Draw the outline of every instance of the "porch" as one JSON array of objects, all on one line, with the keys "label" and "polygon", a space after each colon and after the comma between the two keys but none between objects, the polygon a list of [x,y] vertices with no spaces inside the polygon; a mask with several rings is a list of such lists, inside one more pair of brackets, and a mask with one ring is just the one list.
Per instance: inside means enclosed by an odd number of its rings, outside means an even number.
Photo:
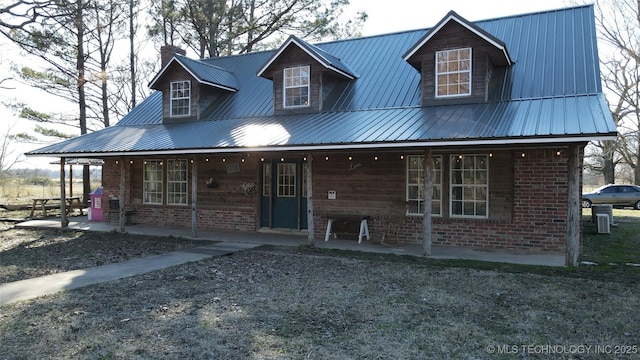
[{"label": "porch", "polygon": [[[565,266],[565,256],[561,253],[539,253],[510,250],[495,250],[440,246],[432,246],[432,259],[458,259],[510,263],[528,265],[559,266]],[[307,234],[300,232],[275,232],[208,231],[200,230],[196,239],[282,246],[302,246],[307,245]],[[328,241],[314,241],[317,248],[412,256],[422,256],[421,244],[412,244],[393,247],[364,240],[359,244],[357,239],[352,240],[336,239],[332,238]],[[191,238],[191,232],[190,228],[145,225],[143,224],[126,226],[125,231],[130,234],[134,234]],[[68,228],[74,230],[111,232],[116,231],[119,225],[88,221],[87,216],[77,216],[69,218]],[[16,227],[60,228],[62,222],[57,218],[39,220],[31,220],[16,224]]]}]

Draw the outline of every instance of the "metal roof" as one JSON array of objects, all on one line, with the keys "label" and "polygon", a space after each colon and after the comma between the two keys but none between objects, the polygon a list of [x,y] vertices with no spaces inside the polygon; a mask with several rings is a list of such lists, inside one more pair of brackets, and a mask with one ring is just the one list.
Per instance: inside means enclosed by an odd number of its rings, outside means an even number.
[{"label": "metal roof", "polygon": [[175,54],[174,56],[153,79],[150,83],[150,88],[155,88],[155,85],[160,78],[167,72],[171,64],[177,64],[181,66],[200,83],[234,92],[238,90],[238,85],[234,76],[233,73],[223,68],[197,60],[193,60],[179,54]]},{"label": "metal roof", "polygon": [[[201,152],[250,151],[327,149],[338,148],[376,148],[388,146],[426,146],[496,144],[538,142],[587,141],[597,134],[607,135],[616,131],[614,124],[600,121],[609,111],[603,95],[588,95],[449,106],[419,107],[276,116],[267,116],[176,124],[125,126],[115,126],[38,150],[38,154],[73,154],[77,156],[88,153],[106,156],[127,153],[186,153],[190,150]],[[567,118],[566,114],[578,114]]]},{"label": "metal roof", "polygon": [[155,92],[114,126],[33,151],[30,155],[71,155],[76,156],[186,151],[221,152],[242,149],[247,150],[318,149],[336,146],[343,148],[429,145],[438,146],[457,144],[546,142],[557,141],[586,141],[596,138],[614,138],[616,130],[601,89],[593,5],[473,22],[478,27],[506,44],[514,64],[501,74],[502,85],[493,90],[490,103],[421,107],[420,73],[402,57],[428,33],[426,29],[317,44],[313,46],[349,65],[358,78],[333,89],[323,100],[321,113],[280,116],[273,115],[273,82],[255,74],[277,54],[277,50],[201,60],[188,60],[194,63],[212,65],[233,74],[239,91],[222,95],[200,114],[203,121],[177,124],[162,124],[161,93]]}]

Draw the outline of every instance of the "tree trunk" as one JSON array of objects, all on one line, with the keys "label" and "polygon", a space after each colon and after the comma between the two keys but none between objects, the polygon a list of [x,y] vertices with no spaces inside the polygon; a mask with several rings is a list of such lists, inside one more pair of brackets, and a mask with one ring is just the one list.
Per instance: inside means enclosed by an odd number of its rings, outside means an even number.
[{"label": "tree trunk", "polygon": [[605,184],[611,184],[615,183],[615,167],[613,158],[605,158],[604,161],[603,173]]},{"label": "tree trunk", "polygon": [[[68,227],[69,221],[67,217],[66,206],[66,192],[65,169],[65,162],[66,160],[63,156],[60,160],[60,200],[61,222],[61,227],[64,228]],[[44,204],[43,207],[44,210]]]},{"label": "tree trunk", "polygon": [[[76,40],[77,54],[76,60],[77,68],[78,103],[79,109],[79,122],[81,135],[86,134],[87,130],[86,100],[85,87],[85,65],[84,42],[84,27],[83,10],[84,4],[82,0],[77,0],[76,3],[75,25],[77,32],[77,42]],[[83,204],[88,204],[90,189],[90,177],[89,166],[83,166]]]},{"label": "tree trunk", "polygon": [[197,181],[198,175],[198,168],[197,159],[192,159],[192,187],[191,212],[192,214],[191,235],[194,239],[198,237],[198,201],[197,197],[198,191],[198,185]]},{"label": "tree trunk", "polygon": [[134,13],[134,2],[137,0],[129,0],[129,35],[130,57],[130,67],[131,89],[131,110],[136,106],[136,73],[135,54],[134,50],[135,40]]},{"label": "tree trunk", "polygon": [[578,263],[580,240],[580,214],[581,210],[580,203],[580,184],[581,164],[579,160],[579,151],[580,147],[577,145],[570,145],[568,151],[568,178],[567,201],[567,213],[566,248],[566,265],[577,267]]},{"label": "tree trunk", "polygon": [[121,156],[120,161],[120,171],[119,194],[119,216],[118,231],[122,233],[125,229],[126,219],[125,203],[126,189],[126,169],[125,158]]},{"label": "tree trunk", "polygon": [[311,154],[307,154],[307,171],[306,175],[307,197],[307,217],[308,239],[308,245],[314,246],[315,233],[314,232],[314,220],[313,215],[314,211],[313,204],[313,189],[312,178],[313,180],[312,171],[312,162],[313,158]]}]

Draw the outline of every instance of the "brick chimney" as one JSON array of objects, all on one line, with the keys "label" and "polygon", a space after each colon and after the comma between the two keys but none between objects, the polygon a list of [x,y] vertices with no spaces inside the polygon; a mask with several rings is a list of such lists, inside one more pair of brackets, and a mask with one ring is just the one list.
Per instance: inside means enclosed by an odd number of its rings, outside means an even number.
[{"label": "brick chimney", "polygon": [[172,58],[176,53],[183,55],[186,55],[186,50],[180,48],[174,45],[164,45],[160,47],[161,59],[161,68],[163,68]]}]

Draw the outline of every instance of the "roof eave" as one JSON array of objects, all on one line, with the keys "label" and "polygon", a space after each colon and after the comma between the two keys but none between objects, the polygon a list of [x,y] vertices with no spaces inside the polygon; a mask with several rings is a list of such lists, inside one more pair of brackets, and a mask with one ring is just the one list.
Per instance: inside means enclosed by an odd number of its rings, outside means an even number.
[{"label": "roof eave", "polygon": [[509,66],[513,64],[513,62],[508,52],[504,43],[487,33],[473,24],[467,21],[453,11],[451,11],[433,28],[429,30],[421,40],[403,55],[403,59],[408,62],[414,54],[418,51],[436,34],[450,21],[455,21],[459,24],[483,39],[499,50],[504,56],[506,61]]},{"label": "roof eave", "polygon": [[279,49],[267,62],[257,73],[257,76],[262,77],[266,71],[272,64],[291,44],[295,44],[298,48],[305,52],[306,54],[319,63],[327,69],[331,70],[351,80],[357,78],[356,74],[346,72],[332,65],[332,63],[321,54],[315,51],[312,51],[306,46],[296,37],[292,35],[287,40]]},{"label": "roof eave", "polygon": [[99,152],[59,153],[39,153],[29,152],[24,155],[31,157],[94,157],[137,156],[166,155],[187,155],[244,152],[271,152],[294,151],[321,151],[344,150],[356,150],[431,147],[431,148],[473,146],[530,145],[543,145],[573,143],[586,143],[592,141],[616,140],[617,136],[616,132],[606,134],[588,134],[557,136],[533,137],[491,138],[467,139],[437,139],[410,141],[363,143],[338,143],[295,145],[281,145],[248,147],[203,148],[190,148],[157,150],[127,151]]},{"label": "roof eave", "polygon": [[165,73],[168,68],[174,61],[178,64],[194,78],[199,84],[203,84],[211,86],[222,89],[228,91],[235,92],[239,89],[228,86],[204,80],[190,69],[190,68],[181,61],[178,56],[174,56],[152,80],[149,84],[149,87],[156,90],[161,90],[154,87],[159,80]]}]

